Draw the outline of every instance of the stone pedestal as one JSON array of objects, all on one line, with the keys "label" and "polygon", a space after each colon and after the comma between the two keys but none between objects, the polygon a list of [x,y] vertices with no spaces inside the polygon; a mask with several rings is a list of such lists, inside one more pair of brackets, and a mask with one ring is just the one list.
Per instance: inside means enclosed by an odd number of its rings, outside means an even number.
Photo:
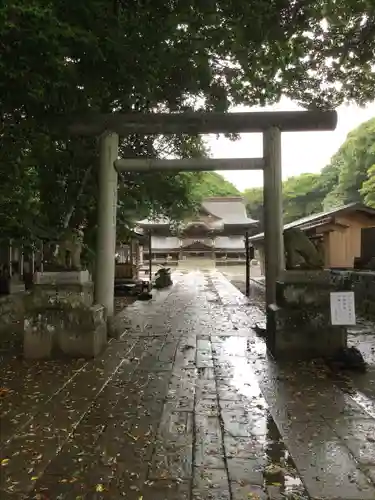
[{"label": "stone pedestal", "polygon": [[24,322],[24,354],[25,358],[40,359],[55,357],[62,355],[66,356],[90,358],[99,354],[107,343],[107,321],[105,308],[100,305],[93,305],[93,286],[88,271],[69,271],[65,272],[35,272],[33,292],[29,295]]},{"label": "stone pedestal", "polygon": [[88,270],[78,271],[69,270],[67,271],[52,271],[34,272],[34,283],[38,285],[55,284],[63,285],[66,284],[83,284],[91,281],[90,274]]},{"label": "stone pedestal", "polygon": [[330,357],[340,349],[347,347],[347,331],[345,327],[333,326],[330,323],[330,312],[324,311],[318,308],[311,308],[304,310],[290,309],[273,304],[268,307],[267,314],[267,345],[270,351],[276,359],[297,360],[305,360],[317,358],[326,358]]},{"label": "stone pedestal", "polygon": [[12,277],[9,281],[9,294],[13,294],[23,292],[26,290],[25,285],[25,284],[18,276],[16,277]]},{"label": "stone pedestal", "polygon": [[75,300],[89,306],[93,305],[94,295],[94,285],[91,279],[88,271],[65,271],[63,272],[36,272],[34,275],[34,282],[33,293],[35,300],[39,300],[45,301],[47,297],[51,297],[53,300],[58,299],[66,300],[67,299]]},{"label": "stone pedestal", "polygon": [[340,290],[340,284],[334,282],[329,271],[288,271],[282,274],[282,281],[277,281],[276,294],[276,304],[271,304],[267,309],[267,345],[270,351],[276,359],[303,360],[317,358],[326,358],[331,356],[338,350],[347,346],[347,327],[331,326],[330,307],[330,292]]},{"label": "stone pedestal", "polygon": [[24,357],[28,359],[47,359],[53,357],[66,356],[80,358],[91,358],[97,356],[103,349],[107,342],[107,332],[104,306],[97,305],[89,307],[85,306],[73,307],[59,303],[53,304],[49,307],[26,314],[24,322]]},{"label": "stone pedestal", "polygon": [[25,292],[26,289],[25,284],[18,275],[15,275],[10,278],[2,277],[0,279],[0,294],[3,295],[11,295],[16,294],[21,292]]}]

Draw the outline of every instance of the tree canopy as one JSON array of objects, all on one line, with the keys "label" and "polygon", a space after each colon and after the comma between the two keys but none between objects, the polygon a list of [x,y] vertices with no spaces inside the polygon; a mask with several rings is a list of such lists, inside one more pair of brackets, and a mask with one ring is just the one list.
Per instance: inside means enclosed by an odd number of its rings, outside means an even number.
[{"label": "tree canopy", "polygon": [[326,206],[330,206],[340,203],[360,202],[371,203],[371,175],[370,168],[375,164],[375,118],[364,123],[349,133],[346,140],[332,160],[333,169],[337,165],[335,172],[337,173],[336,180],[336,185],[331,194],[330,198],[326,198],[324,202]]},{"label": "tree canopy", "polygon": [[231,183],[225,179],[219,174],[215,172],[204,172],[199,179],[194,189],[196,198],[200,199],[208,197],[221,196],[238,196],[241,194],[237,188]]},{"label": "tree canopy", "polygon": [[[84,221],[88,229],[95,230],[96,171],[97,155],[96,140],[68,136],[64,127],[65,118],[92,111],[106,112],[121,111],[180,111],[198,109],[226,111],[235,104],[262,105],[274,103],[284,94],[307,107],[333,108],[344,100],[363,102],[374,98],[373,41],[370,35],[375,21],[375,5],[365,0],[342,0],[298,2],[283,0],[238,2],[225,0],[170,1],[130,0],[91,0],[84,2],[49,0],[4,0],[0,7],[0,60],[1,140],[0,175],[4,181],[0,188],[3,237],[15,236],[25,238],[39,237],[66,224],[76,225]],[[176,217],[196,203],[197,190],[192,189],[201,179],[200,174],[181,174],[177,176],[128,174],[124,177],[119,199],[119,223],[129,221],[144,210],[152,208]],[[208,154],[201,138],[182,136],[165,138],[134,136],[121,138],[122,156],[162,157],[168,155],[183,157]]]},{"label": "tree canopy", "polygon": [[[375,117],[358,127],[349,133],[346,140],[332,158],[329,164],[323,168],[319,174],[312,174],[306,173],[286,179],[283,183],[283,197],[284,219],[286,223],[308,215],[328,210],[344,204],[355,202],[362,202],[375,208]],[[259,216],[263,209],[263,201],[262,188],[253,188],[244,192],[249,213],[253,216]]]}]

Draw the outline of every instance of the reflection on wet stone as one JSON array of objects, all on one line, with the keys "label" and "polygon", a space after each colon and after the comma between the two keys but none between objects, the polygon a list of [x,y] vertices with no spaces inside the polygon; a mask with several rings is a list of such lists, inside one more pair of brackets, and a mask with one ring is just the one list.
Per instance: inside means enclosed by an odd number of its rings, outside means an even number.
[{"label": "reflection on wet stone", "polygon": [[198,401],[211,399],[212,400],[217,400],[217,392],[216,381],[214,380],[198,379],[196,383],[196,400]]},{"label": "reflection on wet stone", "polygon": [[353,454],[360,464],[371,467],[375,466],[375,430],[374,421],[371,419],[367,419],[347,418],[342,425],[338,426],[336,432],[344,441],[346,445]]},{"label": "reflection on wet stone", "polygon": [[134,500],[139,500],[140,495],[143,500],[190,500],[190,483],[181,481],[164,480],[162,481],[154,481],[151,485],[146,484],[143,486],[137,496],[134,497]]},{"label": "reflection on wet stone", "polygon": [[[255,499],[258,500],[285,500],[285,496],[277,498],[268,496],[263,487],[256,485],[235,483],[231,483],[232,499],[233,500]],[[297,496],[295,500],[300,500]]]},{"label": "reflection on wet stone", "polygon": [[213,367],[201,367],[197,369],[198,378],[200,379],[209,380],[214,380],[216,377],[215,371]]},{"label": "reflection on wet stone", "polygon": [[201,467],[219,469],[225,469],[224,454],[224,448],[223,448],[221,436],[212,435],[208,434],[203,436],[198,436],[195,445],[195,451],[194,462],[197,467]]},{"label": "reflection on wet stone", "polygon": [[229,484],[226,469],[210,469],[198,467],[194,468],[193,491],[192,500],[230,500],[230,495]]},{"label": "reflection on wet stone", "polygon": [[250,437],[260,435],[264,435],[266,432],[267,419],[263,415],[250,412],[238,411],[222,411],[222,416],[224,423],[224,428],[227,433],[235,437],[243,437],[247,436]]},{"label": "reflection on wet stone", "polygon": [[215,399],[206,399],[208,400],[201,399],[197,399],[195,403],[195,414],[198,415],[204,415],[214,417],[219,415],[219,410],[217,402]]},{"label": "reflection on wet stone", "polygon": [[192,470],[193,422],[193,414],[188,412],[170,412],[165,408],[161,420],[158,432],[148,476],[151,479],[179,479],[191,477]]},{"label": "reflection on wet stone", "polygon": [[173,375],[170,382],[167,395],[167,403],[172,410],[179,411],[193,411],[194,405],[195,389],[195,385],[197,377],[196,372],[192,370],[184,370],[183,375]]}]

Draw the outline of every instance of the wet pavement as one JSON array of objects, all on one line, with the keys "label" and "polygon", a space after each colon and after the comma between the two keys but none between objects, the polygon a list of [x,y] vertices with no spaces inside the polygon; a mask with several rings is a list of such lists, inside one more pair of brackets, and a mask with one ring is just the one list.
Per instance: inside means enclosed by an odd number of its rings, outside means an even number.
[{"label": "wet pavement", "polygon": [[175,275],[175,284],[170,290],[155,292],[152,302],[135,302],[122,312],[124,335],[118,340],[112,340],[105,352],[95,360],[29,362],[13,357],[4,358],[0,366],[1,390],[0,499],[69,499],[192,500],[278,500],[282,499],[375,500],[375,394],[369,386],[368,374],[345,378],[331,373],[320,363],[276,365],[268,356],[263,341],[256,336],[251,328],[254,323],[263,321],[263,312],[253,305],[217,271],[213,270],[204,274],[197,272]]}]

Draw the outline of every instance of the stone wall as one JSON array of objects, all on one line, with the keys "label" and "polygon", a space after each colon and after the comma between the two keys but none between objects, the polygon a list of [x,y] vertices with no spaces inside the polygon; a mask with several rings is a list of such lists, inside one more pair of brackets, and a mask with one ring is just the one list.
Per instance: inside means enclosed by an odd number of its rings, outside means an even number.
[{"label": "stone wall", "polygon": [[21,347],[23,340],[23,321],[25,309],[25,300],[29,293],[29,292],[11,294],[13,295],[0,296],[0,351],[6,351]]},{"label": "stone wall", "polygon": [[0,298],[0,331],[4,328],[12,326],[17,323],[22,316],[24,311],[25,299],[26,295],[29,293],[27,292],[10,295],[2,296]]},{"label": "stone wall", "polygon": [[330,312],[330,292],[342,289],[345,283],[345,279],[336,275],[332,281],[332,274],[328,271],[287,271],[282,273],[281,280],[277,282],[276,295],[276,303],[267,308],[267,345],[270,351],[276,359],[285,359],[296,360],[331,357],[339,350],[346,347],[347,339],[346,328],[331,325]]}]

